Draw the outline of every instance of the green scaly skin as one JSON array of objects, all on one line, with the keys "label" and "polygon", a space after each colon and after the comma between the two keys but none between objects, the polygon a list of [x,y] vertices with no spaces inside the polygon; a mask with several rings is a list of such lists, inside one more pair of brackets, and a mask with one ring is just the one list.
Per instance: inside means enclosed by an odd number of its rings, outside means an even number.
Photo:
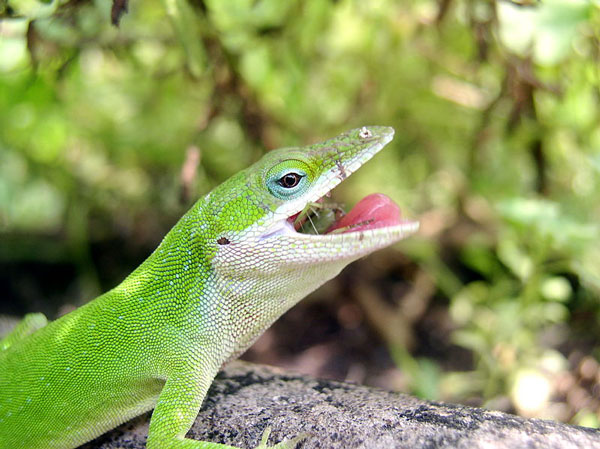
[{"label": "green scaly skin", "polygon": [[[393,138],[393,128],[374,126],[353,130],[319,144],[273,151],[249,168],[238,173],[198,201],[171,230],[150,257],[118,286],[78,309],[48,324],[42,314],[29,315],[0,344],[0,449],[71,449],[154,407],[147,442],[148,449],[224,449],[232,447],[184,438],[196,417],[211,382],[222,364],[240,354],[283,313],[326,281],[337,275],[346,264],[399,240],[416,230],[418,223],[410,222],[378,229],[327,235],[309,235],[296,232],[288,218],[303,210],[307,204],[318,200],[375,154]],[[281,449],[293,447],[299,439],[273,446]],[[266,448],[267,431],[259,447]]]}]

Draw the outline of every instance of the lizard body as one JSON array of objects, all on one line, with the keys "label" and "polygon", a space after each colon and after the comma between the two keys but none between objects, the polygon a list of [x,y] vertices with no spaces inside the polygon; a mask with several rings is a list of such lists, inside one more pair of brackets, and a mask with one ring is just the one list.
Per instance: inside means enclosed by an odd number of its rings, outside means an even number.
[{"label": "lizard body", "polygon": [[418,223],[401,220],[397,208],[374,198],[364,201],[356,215],[373,215],[369,220],[347,218],[340,232],[316,235],[303,234],[294,230],[294,218],[311,202],[316,202],[393,139],[392,127],[363,127],[318,144],[269,152],[260,161],[229,179],[200,200],[182,217],[148,259],[115,288],[78,309],[48,324],[42,314],[29,315],[0,344],[0,449],[71,449],[154,407],[147,443],[148,449],[224,449],[230,446],[184,438],[196,417],[211,382],[223,363],[244,351],[276,318],[352,261],[399,240],[417,229]]}]

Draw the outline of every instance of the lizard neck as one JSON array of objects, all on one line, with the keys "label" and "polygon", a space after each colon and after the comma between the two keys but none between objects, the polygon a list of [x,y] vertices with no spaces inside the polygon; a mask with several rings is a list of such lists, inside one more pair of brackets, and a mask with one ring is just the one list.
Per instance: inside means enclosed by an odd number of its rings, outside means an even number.
[{"label": "lizard neck", "polygon": [[163,321],[168,325],[185,325],[184,317],[194,308],[198,308],[198,304],[211,289],[211,280],[213,273],[211,262],[215,249],[210,243],[215,239],[211,236],[213,227],[204,200],[199,200],[177,223],[169,232],[154,252],[129,276],[110,293],[119,297],[131,307],[135,307],[147,317],[158,322]]}]

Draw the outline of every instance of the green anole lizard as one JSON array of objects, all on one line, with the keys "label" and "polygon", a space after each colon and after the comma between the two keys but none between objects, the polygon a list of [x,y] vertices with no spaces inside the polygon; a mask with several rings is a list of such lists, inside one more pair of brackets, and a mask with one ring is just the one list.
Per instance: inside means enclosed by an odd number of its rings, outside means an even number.
[{"label": "green anole lizard", "polygon": [[[115,288],[69,314],[49,323],[42,314],[29,314],[0,344],[0,449],[71,449],[154,407],[146,445],[150,449],[226,449],[232,446],[184,438],[196,417],[213,378],[224,363],[240,354],[285,311],[326,281],[337,275],[350,262],[395,242],[416,231],[419,223],[401,219],[398,207],[382,194],[368,195],[346,215],[330,223],[324,234],[308,234],[297,231],[294,225],[298,216],[361,166],[393,138],[393,128],[376,126],[352,130],[335,138],[314,145],[272,151],[204,196],[182,217],[148,259]],[[291,449],[298,438],[273,447]],[[267,431],[259,447],[266,448]]]}]

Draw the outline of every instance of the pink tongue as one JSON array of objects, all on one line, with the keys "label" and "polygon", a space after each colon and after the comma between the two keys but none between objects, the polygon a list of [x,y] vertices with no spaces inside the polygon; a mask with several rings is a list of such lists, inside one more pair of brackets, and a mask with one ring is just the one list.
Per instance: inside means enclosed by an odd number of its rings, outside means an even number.
[{"label": "pink tongue", "polygon": [[328,233],[340,228],[350,227],[343,233],[373,229],[401,224],[401,213],[399,208],[390,198],[383,194],[377,193],[369,195],[361,200],[351,211],[330,227],[327,231]]}]

